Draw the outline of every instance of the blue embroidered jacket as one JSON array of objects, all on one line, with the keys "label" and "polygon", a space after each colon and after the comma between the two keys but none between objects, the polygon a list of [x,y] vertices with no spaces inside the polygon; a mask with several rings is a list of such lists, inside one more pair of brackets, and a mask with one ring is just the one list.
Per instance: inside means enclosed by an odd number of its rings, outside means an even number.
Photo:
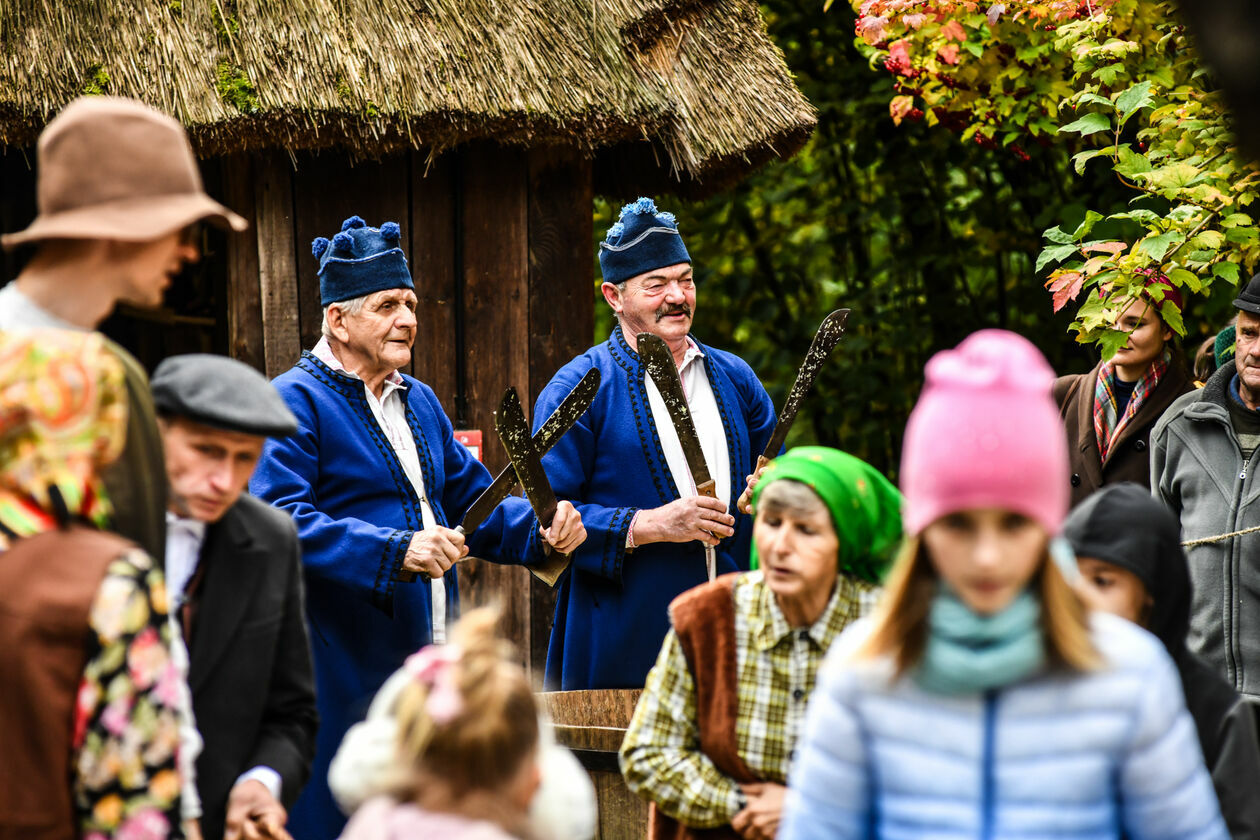
[{"label": "blue embroidered jacket", "polygon": [[[663,453],[644,385],[645,369],[617,326],[607,342],[593,347],[561,368],[539,396],[533,416],[537,428],[586,372],[595,367],[601,371],[601,386],[590,409],[542,460],[558,498],[572,500],[582,517],[588,538],[574,554],[571,571],[561,580],[546,666],[546,684],[549,689],[641,688],[669,629],[667,606],[681,592],[707,581],[704,548],[700,542],[650,544],[625,552],[626,534],[635,511],[659,507],[680,497]],[[733,505],[776,423],[773,403],[749,366],[736,356],[698,343],[723,424],[730,458],[730,511],[736,518],[736,531],[717,548],[717,574],[748,569],[751,521]]]},{"label": "blue embroidered jacket", "polygon": [[[307,352],[296,365],[273,382],[298,420],[300,430],[290,438],[269,440],[250,485],[251,493],[291,513],[297,525],[302,547],[320,721],[312,778],[293,810],[288,828],[298,838],[335,838],[345,821],[327,789],[327,768],[346,730],[363,717],[375,692],[412,652],[431,642],[431,588],[422,582],[402,583],[396,577],[413,534],[423,527],[420,502],[390,443],[371,412],[361,380],[333,370]],[[452,427],[431,388],[405,375],[403,394],[407,421],[417,447],[426,491],[437,524],[453,528],[493,477],[453,436]],[[535,517],[524,498],[510,497],[466,540],[472,555],[500,562],[519,563],[543,558]],[[453,567],[445,576],[449,619],[458,611],[457,573]]]}]

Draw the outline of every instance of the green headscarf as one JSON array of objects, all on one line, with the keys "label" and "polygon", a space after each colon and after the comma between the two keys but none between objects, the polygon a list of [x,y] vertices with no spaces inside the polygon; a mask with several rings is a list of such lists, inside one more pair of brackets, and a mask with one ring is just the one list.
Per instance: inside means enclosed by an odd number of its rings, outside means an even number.
[{"label": "green headscarf", "polygon": [[[828,447],[805,446],[795,448],[773,461],[765,468],[752,496],[754,514],[764,489],[777,480],[791,479],[809,486],[828,508],[838,539],[837,561],[839,572],[874,583],[880,583],[901,543],[903,535],[901,515],[902,497],[899,491],[876,469],[856,457]],[[751,552],[751,569],[759,568],[758,556],[754,540]]]}]

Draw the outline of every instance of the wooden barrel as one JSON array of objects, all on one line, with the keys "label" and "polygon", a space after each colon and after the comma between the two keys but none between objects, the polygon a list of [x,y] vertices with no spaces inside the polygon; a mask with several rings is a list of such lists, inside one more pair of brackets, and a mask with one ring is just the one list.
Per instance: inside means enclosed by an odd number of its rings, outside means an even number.
[{"label": "wooden barrel", "polygon": [[554,692],[547,692],[539,695],[554,724],[557,741],[572,751],[590,775],[596,791],[599,808],[599,825],[598,840],[641,840],[647,836],[648,805],[632,793],[625,784],[618,765],[618,752],[641,692],[637,689]]}]

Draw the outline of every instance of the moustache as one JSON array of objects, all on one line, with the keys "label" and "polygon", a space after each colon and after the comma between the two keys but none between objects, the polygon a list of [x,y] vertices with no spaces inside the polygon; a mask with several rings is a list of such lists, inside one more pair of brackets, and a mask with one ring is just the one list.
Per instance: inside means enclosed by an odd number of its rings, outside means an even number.
[{"label": "moustache", "polygon": [[667,305],[656,311],[656,321],[658,322],[667,316],[680,313],[690,317],[691,315],[691,308],[686,304],[681,304],[677,305]]}]

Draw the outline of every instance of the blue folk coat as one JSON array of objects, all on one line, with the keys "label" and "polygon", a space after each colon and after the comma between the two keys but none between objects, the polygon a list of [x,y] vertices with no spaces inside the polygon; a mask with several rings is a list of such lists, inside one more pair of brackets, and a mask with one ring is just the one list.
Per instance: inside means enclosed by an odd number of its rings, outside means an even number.
[{"label": "blue folk coat", "polygon": [[[625,552],[627,531],[635,511],[659,507],[681,497],[665,460],[645,389],[645,368],[617,326],[609,339],[566,364],[540,394],[533,417],[536,429],[589,369],[598,368],[602,377],[599,391],[589,410],[542,460],[558,498],[571,500],[581,514],[588,540],[574,553],[571,571],[561,579],[546,666],[546,685],[551,689],[641,688],[669,629],[668,604],[680,593],[707,580],[704,548],[700,542],[650,544]],[[748,568],[752,521],[733,506],[773,430],[776,419],[772,402],[750,367],[736,356],[698,343],[723,424],[730,458],[730,511],[736,518],[735,535],[723,540],[717,550],[717,575]]]},{"label": "blue folk coat", "polygon": [[[327,768],[348,727],[362,719],[375,692],[412,652],[431,642],[431,590],[425,583],[400,583],[397,574],[413,534],[423,527],[419,499],[369,406],[361,380],[333,370],[307,352],[296,365],[273,382],[298,421],[299,431],[289,438],[269,440],[251,483],[251,493],[291,513],[297,525],[302,548],[320,722],[311,780],[293,809],[288,830],[303,840],[337,837],[345,821],[327,788]],[[453,436],[452,427],[432,390],[412,377],[403,376],[406,417],[417,446],[426,491],[437,524],[452,528],[493,477]],[[470,554],[499,562],[519,563],[543,558],[536,520],[524,498],[511,497],[467,539]],[[457,573],[453,567],[445,576],[449,619],[458,609]]]}]

